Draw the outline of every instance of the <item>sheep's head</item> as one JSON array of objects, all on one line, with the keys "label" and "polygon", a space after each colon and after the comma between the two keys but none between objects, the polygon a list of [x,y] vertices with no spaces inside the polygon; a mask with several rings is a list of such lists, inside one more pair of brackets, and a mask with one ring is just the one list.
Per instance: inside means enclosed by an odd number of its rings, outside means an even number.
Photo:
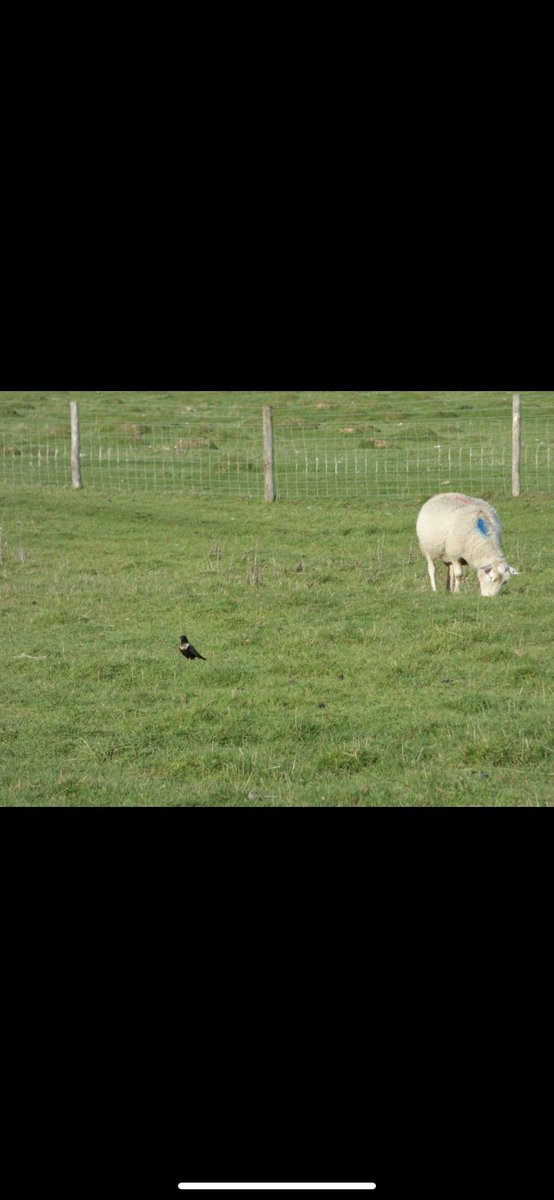
[{"label": "sheep's head", "polygon": [[508,582],[512,575],[517,575],[519,572],[504,561],[501,561],[494,564],[488,564],[478,569],[478,577],[482,596],[493,597],[499,594]]}]

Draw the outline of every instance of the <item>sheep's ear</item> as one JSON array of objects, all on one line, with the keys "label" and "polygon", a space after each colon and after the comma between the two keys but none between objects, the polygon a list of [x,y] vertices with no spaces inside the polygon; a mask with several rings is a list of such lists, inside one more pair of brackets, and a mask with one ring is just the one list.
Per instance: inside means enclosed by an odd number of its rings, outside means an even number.
[{"label": "sheep's ear", "polygon": [[519,571],[511,566],[508,566],[508,569],[511,575],[519,575]]}]

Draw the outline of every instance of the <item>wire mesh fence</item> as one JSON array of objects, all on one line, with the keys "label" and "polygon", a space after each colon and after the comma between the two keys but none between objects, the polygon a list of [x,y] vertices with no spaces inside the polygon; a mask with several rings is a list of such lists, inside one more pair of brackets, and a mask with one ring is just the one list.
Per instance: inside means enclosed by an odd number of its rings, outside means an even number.
[{"label": "wire mesh fence", "polygon": [[[454,421],[447,419],[342,423],[274,417],[275,468],[278,498],[412,497],[453,489],[479,495],[491,491],[510,494],[512,444],[511,411],[503,417],[480,419],[473,413]],[[124,423],[113,434],[81,423],[81,462],[84,487],[110,492],[178,492],[263,499],[264,487],[262,415],[230,421],[211,414],[210,419],[189,418],[172,424]],[[68,420],[67,431],[0,433],[0,482],[6,486],[37,484],[71,487],[71,440]],[[523,493],[552,493],[554,422],[538,413],[524,414],[521,456],[521,481]]]}]

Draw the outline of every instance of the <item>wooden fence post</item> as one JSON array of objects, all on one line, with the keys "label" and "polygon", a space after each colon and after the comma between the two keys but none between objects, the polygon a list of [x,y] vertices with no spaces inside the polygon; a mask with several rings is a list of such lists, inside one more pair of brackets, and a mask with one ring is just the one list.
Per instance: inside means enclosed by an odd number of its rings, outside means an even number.
[{"label": "wooden fence post", "polygon": [[273,434],[273,427],[272,410],[271,406],[264,406],[263,413],[264,457],[265,499],[268,503],[276,500],[275,468]]},{"label": "wooden fence post", "polygon": [[72,401],[70,405],[71,415],[71,463],[73,488],[78,489],[82,487],[81,465],[80,454],[80,432],[78,404]]},{"label": "wooden fence post", "polygon": [[512,495],[519,498],[521,494],[521,475],[520,471],[521,457],[521,402],[519,394],[514,394],[513,399],[513,441],[512,464]]}]

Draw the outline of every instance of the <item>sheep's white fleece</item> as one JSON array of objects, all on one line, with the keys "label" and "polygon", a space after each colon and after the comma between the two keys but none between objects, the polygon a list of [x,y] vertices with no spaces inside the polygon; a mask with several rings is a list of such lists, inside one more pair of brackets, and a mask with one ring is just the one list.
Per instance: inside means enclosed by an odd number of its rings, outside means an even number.
[{"label": "sheep's white fleece", "polygon": [[497,595],[515,570],[508,566],[502,548],[503,531],[499,516],[495,509],[485,501],[456,493],[445,493],[434,496],[424,504],[419,514],[416,527],[422,553],[427,559],[432,587],[436,590],[434,560],[439,560],[449,565],[448,587],[454,582],[454,590],[459,592],[463,566],[468,565],[477,571],[482,594],[489,596]]}]

